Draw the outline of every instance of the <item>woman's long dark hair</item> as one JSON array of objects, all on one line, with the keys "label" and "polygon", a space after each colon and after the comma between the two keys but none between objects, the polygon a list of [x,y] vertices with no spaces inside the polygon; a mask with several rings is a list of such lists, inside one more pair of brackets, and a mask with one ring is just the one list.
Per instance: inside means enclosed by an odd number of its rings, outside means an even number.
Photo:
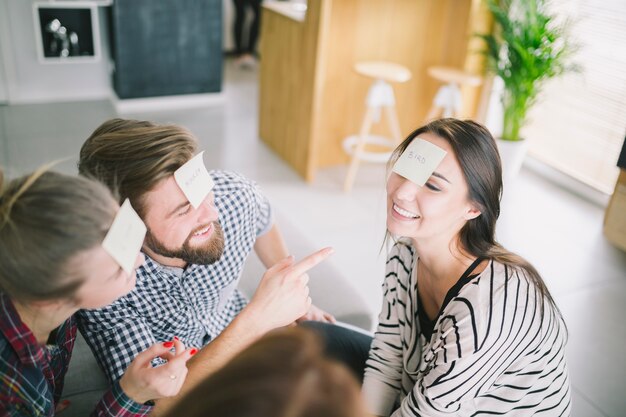
[{"label": "woman's long dark hair", "polygon": [[[431,133],[446,140],[451,146],[458,161],[468,186],[469,198],[481,212],[480,216],[468,221],[460,231],[459,240],[461,249],[475,257],[483,257],[500,263],[515,270],[521,270],[527,275],[542,296],[541,300],[547,299],[559,314],[561,314],[538,271],[526,260],[520,256],[507,250],[496,241],[496,222],[500,214],[500,205],[503,187],[501,161],[495,140],[489,131],[479,123],[469,120],[460,120],[452,118],[446,118],[433,121],[413,131],[394,151],[389,162],[390,168],[414,139],[423,133]],[[542,315],[544,306],[542,301],[541,305]]]}]

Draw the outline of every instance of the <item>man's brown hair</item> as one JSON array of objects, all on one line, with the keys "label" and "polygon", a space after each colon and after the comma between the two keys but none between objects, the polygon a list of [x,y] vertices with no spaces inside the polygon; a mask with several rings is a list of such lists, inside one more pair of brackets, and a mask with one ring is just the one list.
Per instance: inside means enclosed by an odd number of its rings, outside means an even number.
[{"label": "man's brown hair", "polygon": [[120,205],[127,197],[139,215],[145,215],[142,197],[162,180],[171,175],[179,168],[193,157],[197,149],[197,140],[190,131],[178,125],[161,125],[148,121],[121,119],[117,118],[106,121],[94,131],[81,148],[78,169],[80,174],[97,180],[105,184],[118,198]]}]

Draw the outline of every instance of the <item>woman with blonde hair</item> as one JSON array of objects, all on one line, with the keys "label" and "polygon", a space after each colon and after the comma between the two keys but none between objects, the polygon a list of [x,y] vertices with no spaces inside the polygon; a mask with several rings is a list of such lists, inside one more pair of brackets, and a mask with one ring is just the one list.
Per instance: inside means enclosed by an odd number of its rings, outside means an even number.
[{"label": "woman with blonde hair", "polygon": [[495,239],[496,221],[499,215],[502,184],[501,164],[495,141],[486,128],[474,122],[442,118],[416,130],[394,151],[391,162],[393,169],[387,183],[387,229],[396,241],[387,259],[383,305],[366,368],[363,389],[368,411],[375,415],[401,417],[419,416],[546,415],[569,415],[571,408],[570,383],[565,359],[566,327],[555,303],[537,270],[527,261],[502,247]]},{"label": "woman with blonde hair", "polygon": [[[37,172],[5,183],[0,170],[0,416],[53,416],[57,409],[64,408],[60,402],[64,382],[76,336],[77,325],[73,314],[80,309],[102,307],[130,291],[135,285],[134,267],[144,262],[139,252],[121,254],[131,261],[126,269],[104,246],[103,242],[108,235],[120,208],[105,186],[88,179],[63,175],[42,169]],[[186,361],[195,353],[195,349],[186,349],[178,340],[157,344],[138,355],[123,375],[104,395],[93,412],[92,416],[136,416],[148,414],[151,409],[150,400],[177,394],[186,376]],[[156,356],[168,362],[162,366],[152,369],[151,362]]]}]

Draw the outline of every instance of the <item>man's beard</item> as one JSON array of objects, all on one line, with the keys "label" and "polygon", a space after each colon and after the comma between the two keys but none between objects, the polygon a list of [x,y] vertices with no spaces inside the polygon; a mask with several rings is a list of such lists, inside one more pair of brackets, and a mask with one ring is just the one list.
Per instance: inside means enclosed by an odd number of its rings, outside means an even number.
[{"label": "man's beard", "polygon": [[212,225],[212,235],[208,241],[198,246],[193,246],[190,244],[193,234],[207,227],[207,224],[197,228],[191,232],[181,247],[177,249],[172,249],[168,248],[154,237],[148,229],[146,236],[145,243],[147,247],[157,254],[165,257],[181,259],[189,264],[206,265],[212,264],[219,260],[223,253],[224,247],[224,238],[223,231],[219,222],[215,221],[211,223]]}]

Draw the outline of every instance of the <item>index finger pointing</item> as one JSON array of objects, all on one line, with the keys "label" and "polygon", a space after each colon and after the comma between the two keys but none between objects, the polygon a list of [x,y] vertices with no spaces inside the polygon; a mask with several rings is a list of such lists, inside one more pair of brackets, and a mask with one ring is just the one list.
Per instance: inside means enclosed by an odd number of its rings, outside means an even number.
[{"label": "index finger pointing", "polygon": [[324,260],[334,252],[334,249],[330,247],[327,247],[311,254],[299,261],[292,265],[289,269],[289,275],[299,276],[303,274]]}]

